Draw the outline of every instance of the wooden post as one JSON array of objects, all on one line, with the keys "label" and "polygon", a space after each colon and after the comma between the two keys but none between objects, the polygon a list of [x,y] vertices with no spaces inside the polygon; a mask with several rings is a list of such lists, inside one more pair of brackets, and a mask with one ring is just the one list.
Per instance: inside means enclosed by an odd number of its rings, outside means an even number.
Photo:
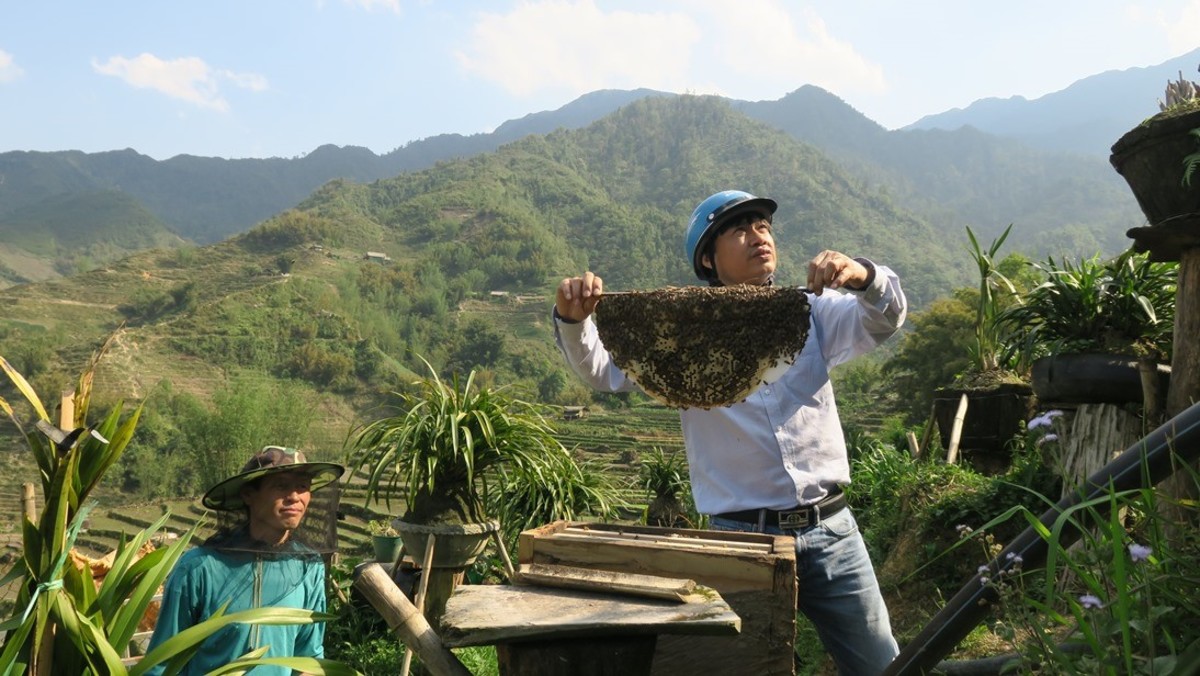
[{"label": "wooden post", "polygon": [[511,582],[514,578],[516,573],[509,554],[503,540],[503,528],[498,528],[493,534],[496,542],[497,548],[502,560],[507,577]]},{"label": "wooden post", "polygon": [[957,460],[960,439],[968,405],[968,397],[964,392],[961,397],[953,422],[950,440],[947,452],[947,464],[955,464]]},{"label": "wooden post", "polygon": [[1173,340],[1173,353],[1171,377],[1167,398],[1167,417],[1174,417],[1200,399],[1200,341],[1195,340],[1200,327],[1200,247],[1181,251],[1179,261],[1176,300],[1176,313]]},{"label": "wooden post", "polygon": [[424,665],[433,676],[471,676],[470,672],[444,644],[422,614],[399,589],[383,568],[377,562],[360,564],[355,570],[353,585],[386,621],[389,627],[410,650],[415,650]]},{"label": "wooden post", "polygon": [[915,434],[911,430],[906,433],[906,438],[910,454],[914,459],[919,459],[921,448]]},{"label": "wooden post", "polygon": [[[1200,248],[1190,248],[1180,252],[1178,268],[1172,365],[1166,404],[1166,414],[1168,418],[1176,416],[1200,399],[1200,342],[1196,338],[1200,329]],[[1189,472],[1182,469],[1163,482],[1162,489],[1170,496],[1179,501],[1197,499],[1197,487]],[[1181,518],[1184,510],[1170,510],[1175,518]]]},{"label": "wooden post", "polygon": [[[423,613],[425,596],[427,592],[432,563],[436,539],[435,535],[430,534],[427,539],[422,565],[422,574],[415,600],[415,606],[419,612]],[[413,651],[410,649],[406,651],[402,665],[401,676],[408,676],[410,669]]]}]

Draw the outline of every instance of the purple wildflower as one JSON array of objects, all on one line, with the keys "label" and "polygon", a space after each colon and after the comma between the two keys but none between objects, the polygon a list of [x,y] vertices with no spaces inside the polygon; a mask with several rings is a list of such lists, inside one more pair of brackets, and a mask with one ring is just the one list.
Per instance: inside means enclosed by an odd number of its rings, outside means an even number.
[{"label": "purple wildflower", "polygon": [[1084,609],[1097,609],[1102,606],[1102,602],[1096,595],[1086,594],[1079,597],[1079,602]]},{"label": "purple wildflower", "polygon": [[1058,440],[1058,435],[1053,433],[1044,435],[1041,439],[1038,440],[1038,446],[1048,442],[1053,442]]},{"label": "purple wildflower", "polygon": [[1131,543],[1128,549],[1133,562],[1142,562],[1147,560],[1152,553],[1152,549],[1153,548],[1136,543]]},{"label": "purple wildflower", "polygon": [[1038,416],[1030,420],[1027,424],[1027,429],[1031,430],[1042,427],[1050,427],[1052,424],[1053,418],[1063,415],[1063,411],[1059,410],[1051,410],[1040,416]]}]

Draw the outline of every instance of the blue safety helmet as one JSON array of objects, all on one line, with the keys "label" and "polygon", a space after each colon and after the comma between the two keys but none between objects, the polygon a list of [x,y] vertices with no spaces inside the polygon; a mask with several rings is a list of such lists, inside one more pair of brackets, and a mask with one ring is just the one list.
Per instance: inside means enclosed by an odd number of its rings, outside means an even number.
[{"label": "blue safety helmet", "polygon": [[714,194],[702,201],[693,211],[686,233],[686,253],[698,278],[704,281],[711,281],[715,278],[716,272],[701,265],[701,259],[709,244],[724,222],[734,216],[756,210],[771,215],[777,210],[777,204],[773,199],[758,197],[740,190],[725,190]]}]

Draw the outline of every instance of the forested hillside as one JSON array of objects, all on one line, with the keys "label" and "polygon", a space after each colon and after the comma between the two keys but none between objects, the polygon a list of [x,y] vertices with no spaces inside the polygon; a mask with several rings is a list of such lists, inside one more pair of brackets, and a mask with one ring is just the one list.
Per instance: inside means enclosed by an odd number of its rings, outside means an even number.
[{"label": "forested hillside", "polygon": [[[952,131],[887,131],[823,89],[806,86],[777,101],[728,102],[739,112],[821,150],[840,165],[845,174],[908,213],[917,214],[944,237],[957,237],[968,224],[987,237],[1014,223],[1013,244],[1033,257],[1079,251],[1115,254],[1129,245],[1124,231],[1142,223],[1134,201],[1104,158],[1034,150],[1018,141],[985,134],[969,128]],[[33,223],[26,218],[27,209],[68,214],[80,194],[116,191],[131,197],[130,219],[140,218],[138,210],[147,211],[183,238],[205,245],[242,232],[303,200],[328,180],[342,179],[362,183],[427,169],[439,162],[494,151],[503,144],[535,135],[582,128],[640,100],[679,98],[659,91],[596,91],[554,111],[544,111],[506,122],[493,133],[468,136],[445,134],[411,142],[381,156],[357,147],[322,146],[301,158],[231,159],[178,156],[159,162],[130,150],[90,154],[75,152],[0,152],[0,217],[26,229]],[[0,233],[0,248],[17,247],[12,261],[22,256],[45,259],[44,269],[74,270],[89,254],[76,250],[60,251],[50,258],[23,249]],[[659,189],[657,175],[644,175],[646,191]],[[728,148],[714,145],[709,149],[717,154]],[[10,281],[20,281],[21,274],[8,274]],[[763,147],[761,138],[751,147]]]},{"label": "forested hillside", "polygon": [[[60,274],[67,275],[87,270],[101,264],[147,248],[181,246],[184,241],[130,195],[117,191],[71,193],[59,200],[34,204],[17,210],[0,218],[0,240],[14,248],[55,263]],[[27,282],[38,275],[24,271],[20,256],[11,257],[0,251],[0,278],[12,283]]]},{"label": "forested hillside", "polygon": [[[113,331],[120,329],[97,379],[102,401],[129,399],[150,401],[144,452],[159,460],[130,468],[130,490],[185,491],[203,484],[205,468],[171,456],[172,438],[185,438],[192,452],[220,453],[213,430],[235,427],[214,422],[220,400],[294,405],[290,409],[321,412],[287,431],[295,443],[318,438],[322,447],[338,447],[351,426],[424,369],[422,357],[443,373],[481,368],[483,382],[502,384],[533,400],[560,404],[618,402],[587,390],[568,373],[554,349],[548,319],[553,287],[563,276],[591,268],[606,277],[610,290],[691,283],[682,245],[684,226],[694,203],[716,190],[736,185],[780,200],[777,226],[783,283],[803,283],[802,263],[822,248],[836,248],[895,266],[918,304],[950,288],[961,242],[943,241],[925,224],[866,187],[815,149],[735,112],[727,101],[707,96],[643,99],[585,129],[523,139],[491,153],[368,184],[337,180],[243,235],[206,247],[142,252],[96,270],[50,283],[22,285],[0,292],[7,313],[0,322],[0,351],[43,392],[60,391],[72,371]],[[172,473],[175,486],[146,474],[164,471],[173,464],[188,470]],[[267,421],[296,418],[294,413],[262,413]]]},{"label": "forested hillside", "polygon": [[929,220],[936,230],[955,236],[966,224],[988,239],[1000,233],[1012,222],[1015,246],[1035,258],[1077,252],[1116,253],[1130,246],[1125,231],[1145,221],[1123,179],[1109,165],[1106,157],[1041,150],[1012,139],[985,133],[973,128],[889,131],[874,123],[829,92],[808,85],[777,101],[739,104],[741,110],[819,148],[871,183],[885,186],[897,203]]}]

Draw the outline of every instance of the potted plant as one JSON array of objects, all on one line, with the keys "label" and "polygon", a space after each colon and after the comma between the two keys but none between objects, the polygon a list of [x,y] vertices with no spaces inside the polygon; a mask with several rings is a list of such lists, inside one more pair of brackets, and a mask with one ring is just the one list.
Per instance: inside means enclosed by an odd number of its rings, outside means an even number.
[{"label": "potted plant", "polygon": [[382,563],[393,563],[399,558],[402,547],[402,541],[399,533],[391,524],[391,519],[377,519],[368,522],[367,529],[372,538],[372,543],[375,561]]},{"label": "potted plant", "polygon": [[1130,229],[1127,234],[1135,240],[1135,248],[1140,251],[1149,251],[1153,260],[1177,260],[1180,249],[1196,245],[1200,237],[1200,191],[1190,185],[1191,176],[1200,160],[1197,150],[1197,139],[1200,132],[1200,87],[1180,75],[1179,80],[1168,83],[1165,100],[1160,102],[1160,112],[1146,120],[1122,136],[1112,147],[1110,163],[1126,181],[1148,221],[1148,226]]},{"label": "potted plant", "polygon": [[967,397],[967,414],[962,425],[960,443],[963,449],[977,454],[982,464],[990,467],[998,464],[985,458],[1002,454],[1031,410],[1031,391],[1027,382],[1011,368],[1013,356],[1006,325],[1000,321],[1002,311],[1016,299],[1016,287],[1000,269],[995,256],[1013,228],[1011,223],[986,249],[982,247],[970,227],[966,228],[970,245],[969,251],[979,274],[979,285],[975,304],[974,339],[969,349],[970,365],[949,387],[939,389],[935,395],[934,416],[944,445],[948,447],[955,418],[963,397]]},{"label": "potted plant", "polygon": [[689,495],[690,487],[685,456],[679,451],[668,454],[658,447],[654,447],[648,455],[641,458],[638,473],[638,483],[652,498],[646,508],[644,520],[647,525],[664,527],[693,528],[698,526],[697,519],[692,519],[682,498]]},{"label": "potted plant", "polygon": [[1154,371],[1150,386],[1165,392],[1172,346],[1177,268],[1175,263],[1155,262],[1131,249],[1106,262],[1095,257],[1077,262],[1048,258],[1046,264],[1031,264],[1045,275],[1045,281],[1021,295],[1020,302],[1002,313],[1001,320],[1017,338],[1023,362],[1029,364],[1034,393],[1042,402],[1069,403],[1140,403],[1144,400],[1143,381],[1139,364]]},{"label": "potted plant", "polygon": [[387,497],[400,488],[406,496],[406,509],[402,517],[391,522],[414,559],[421,560],[430,536],[434,537],[433,557],[426,600],[426,614],[435,620],[440,616],[447,598],[467,568],[483,550],[500,525],[486,514],[485,505],[490,483],[495,483],[498,471],[553,486],[565,467],[574,465],[569,453],[556,438],[553,430],[534,405],[509,396],[501,390],[477,385],[474,369],[463,379],[457,373],[448,381],[441,379],[427,361],[430,375],[417,383],[415,392],[393,392],[398,401],[396,413],[367,423],[350,435],[348,466],[367,471],[367,500]]}]

